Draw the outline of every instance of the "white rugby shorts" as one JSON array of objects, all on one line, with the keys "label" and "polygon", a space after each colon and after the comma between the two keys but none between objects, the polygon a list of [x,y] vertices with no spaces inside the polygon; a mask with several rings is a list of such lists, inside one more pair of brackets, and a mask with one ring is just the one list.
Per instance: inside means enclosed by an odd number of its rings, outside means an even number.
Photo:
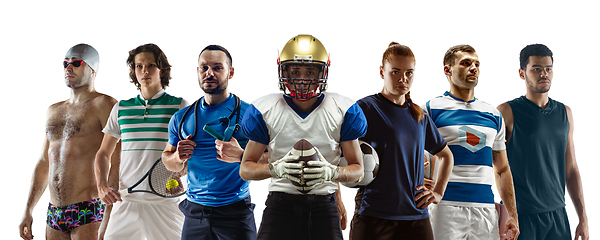
[{"label": "white rugby shorts", "polygon": [[432,204],[429,209],[430,213],[430,218],[435,240],[487,240],[491,239],[495,240],[499,240],[498,214],[494,207],[469,207]]}]

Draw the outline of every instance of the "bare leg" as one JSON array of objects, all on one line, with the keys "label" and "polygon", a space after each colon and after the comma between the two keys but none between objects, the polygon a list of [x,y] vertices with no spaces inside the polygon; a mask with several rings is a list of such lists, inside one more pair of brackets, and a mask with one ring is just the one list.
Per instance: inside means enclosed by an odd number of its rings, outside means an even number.
[{"label": "bare leg", "polygon": [[61,231],[54,229],[48,226],[46,226],[46,239],[49,240],[70,240],[70,235],[69,233],[65,233]]},{"label": "bare leg", "polygon": [[101,224],[101,222],[95,222],[93,223],[89,223],[76,228],[71,232],[71,239],[74,240],[97,240],[98,238],[98,231]]},{"label": "bare leg", "polygon": [[61,231],[53,229],[46,225],[46,239],[51,240],[98,240],[98,230],[102,222],[95,222],[83,225],[74,229],[69,233],[65,233]]}]

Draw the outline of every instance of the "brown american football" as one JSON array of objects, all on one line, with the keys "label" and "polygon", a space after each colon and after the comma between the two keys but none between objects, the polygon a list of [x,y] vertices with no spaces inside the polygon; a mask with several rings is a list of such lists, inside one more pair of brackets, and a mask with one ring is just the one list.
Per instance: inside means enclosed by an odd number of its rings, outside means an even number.
[{"label": "brown american football", "polygon": [[[302,163],[304,168],[308,167],[307,164],[308,161],[318,161],[320,160],[314,146],[311,143],[304,139],[302,139],[295,143],[290,154],[299,156],[300,157],[296,160],[290,162],[295,163]],[[300,179],[300,183],[293,181],[292,182],[296,189],[302,193],[306,194],[312,190],[312,187],[307,186],[303,174],[291,174],[291,175]]]}]

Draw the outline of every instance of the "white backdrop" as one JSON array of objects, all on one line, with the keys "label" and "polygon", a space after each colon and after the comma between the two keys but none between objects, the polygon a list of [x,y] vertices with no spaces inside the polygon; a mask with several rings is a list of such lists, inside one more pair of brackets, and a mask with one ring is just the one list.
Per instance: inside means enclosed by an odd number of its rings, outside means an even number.
[{"label": "white backdrop", "polygon": [[[582,176],[591,236],[596,236],[598,205],[593,203],[598,194],[594,185],[594,139],[598,134],[593,119],[593,95],[599,87],[598,66],[594,59],[600,55],[598,31],[600,20],[593,4],[586,1],[553,2],[493,1],[391,1],[387,2],[373,1],[211,1],[184,2],[174,1],[49,1],[9,1],[1,3],[0,18],[0,65],[5,94],[8,98],[3,107],[0,129],[5,166],[9,174],[1,174],[2,182],[16,188],[5,192],[0,200],[5,212],[5,220],[0,227],[4,239],[18,239],[17,227],[21,220],[28,194],[33,169],[41,150],[46,109],[51,104],[69,98],[69,90],[64,84],[62,63],[65,52],[72,46],[83,42],[93,46],[100,52],[100,66],[95,85],[97,90],[119,99],[126,99],[139,94],[128,78],[127,52],[141,44],[155,43],[163,49],[173,67],[171,85],[167,90],[170,94],[183,97],[192,102],[202,94],[197,82],[196,69],[199,51],[209,44],[220,44],[231,52],[236,73],[230,84],[230,89],[248,103],[263,95],[277,91],[276,54],[290,38],[298,34],[311,34],[320,39],[331,55],[329,90],[357,99],[381,91],[382,83],[378,73],[382,53],[391,40],[410,46],[417,58],[416,75],[411,94],[415,102],[422,103],[441,94],[449,88],[442,70],[442,56],[450,46],[467,43],[476,49],[482,63],[479,85],[475,96],[495,106],[525,93],[524,83],[518,76],[518,55],[521,48],[532,43],[544,43],[554,51],[554,80],[550,96],[572,107],[576,125],[575,140],[579,166]],[[45,213],[49,197],[46,191],[35,209],[33,231],[37,239],[44,239]],[[260,223],[266,195],[267,181],[251,182],[252,199],[258,205],[255,212],[257,227]],[[350,219],[354,208],[354,189],[342,188]],[[572,203],[567,195],[567,209],[573,230],[578,222]]]}]

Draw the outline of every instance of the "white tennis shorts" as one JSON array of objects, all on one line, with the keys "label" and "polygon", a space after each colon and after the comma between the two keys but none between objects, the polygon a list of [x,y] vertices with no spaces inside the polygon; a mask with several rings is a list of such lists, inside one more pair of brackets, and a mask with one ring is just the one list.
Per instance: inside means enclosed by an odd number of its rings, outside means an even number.
[{"label": "white tennis shorts", "polygon": [[117,202],[113,207],[105,235],[105,240],[120,240],[124,239],[131,240],[162,240],[181,239],[181,231],[183,224],[184,217],[182,213],[178,208],[178,203],[157,204],[126,202]]}]

